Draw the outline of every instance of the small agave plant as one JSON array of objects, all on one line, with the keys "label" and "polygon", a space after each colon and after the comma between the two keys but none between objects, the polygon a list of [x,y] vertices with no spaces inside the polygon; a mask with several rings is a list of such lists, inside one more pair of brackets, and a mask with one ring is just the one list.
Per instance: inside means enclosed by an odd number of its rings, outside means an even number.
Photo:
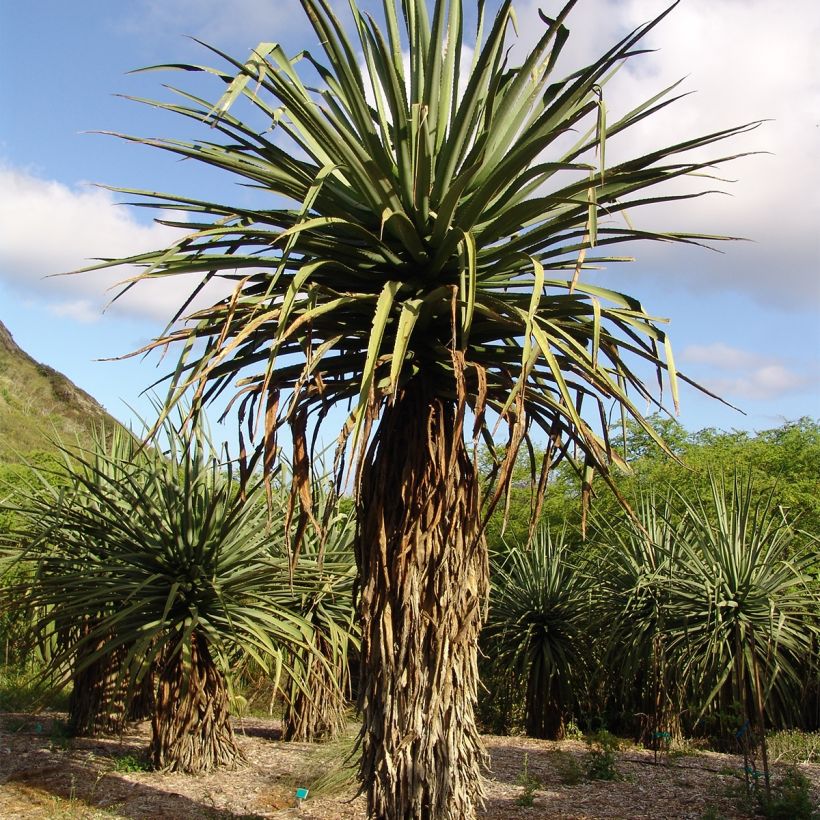
[{"label": "small agave plant", "polygon": [[482,636],[486,654],[491,657],[495,668],[513,670],[525,689],[525,726],[528,736],[555,739],[563,738],[566,720],[575,702],[576,691],[585,681],[589,652],[587,631],[590,590],[589,578],[578,565],[563,532],[553,537],[548,529],[540,529],[530,545],[514,546],[495,557],[489,614]]}]

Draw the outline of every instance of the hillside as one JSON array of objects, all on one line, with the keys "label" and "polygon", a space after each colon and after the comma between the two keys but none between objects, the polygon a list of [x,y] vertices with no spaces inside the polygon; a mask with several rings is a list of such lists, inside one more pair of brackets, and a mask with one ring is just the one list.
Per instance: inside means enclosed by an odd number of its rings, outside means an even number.
[{"label": "hillside", "polygon": [[55,438],[65,442],[88,441],[91,430],[103,423],[107,426],[117,423],[95,399],[72,383],[67,377],[50,367],[34,360],[17,345],[7,328],[0,321],[0,462],[16,461],[19,457],[36,451],[52,449]]}]

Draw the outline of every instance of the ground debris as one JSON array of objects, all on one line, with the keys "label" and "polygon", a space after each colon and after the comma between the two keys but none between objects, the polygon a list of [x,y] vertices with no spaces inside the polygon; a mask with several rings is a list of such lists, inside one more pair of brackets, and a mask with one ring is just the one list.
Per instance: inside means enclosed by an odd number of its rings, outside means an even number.
[{"label": "ground debris", "polygon": [[[366,804],[350,784],[327,790],[296,807],[294,793],[297,779],[306,771],[306,762],[317,756],[317,744],[281,742],[278,721],[253,718],[235,722],[237,740],[248,761],[244,768],[198,776],[157,773],[121,764],[144,759],[150,737],[148,724],[128,729],[120,738],[65,738],[59,729],[64,716],[53,712],[36,715],[0,713],[0,816],[6,820],[37,820],[41,818],[124,818],[162,820],[257,820],[264,818],[313,818],[317,820],[363,820]],[[618,754],[617,769],[621,779],[614,781],[586,781],[582,775],[587,747],[580,741],[549,742],[522,737],[484,736],[493,767],[488,774],[486,809],[478,815],[485,820],[547,820],[628,820],[698,820],[708,809],[728,820],[742,819],[729,793],[741,783],[742,761],[735,756],[709,753],[665,758],[661,765],[654,765],[652,752],[634,746]],[[539,781],[531,806],[517,805],[524,789],[518,783],[526,757],[528,774]],[[801,769],[820,793],[820,765],[805,765]]]}]

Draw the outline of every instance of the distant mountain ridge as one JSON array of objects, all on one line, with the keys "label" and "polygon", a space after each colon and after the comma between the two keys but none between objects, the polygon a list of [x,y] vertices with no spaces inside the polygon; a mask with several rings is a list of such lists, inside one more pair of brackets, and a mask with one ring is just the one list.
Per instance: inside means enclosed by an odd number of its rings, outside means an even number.
[{"label": "distant mountain ridge", "polygon": [[39,451],[50,451],[54,449],[54,440],[59,440],[70,446],[79,440],[88,444],[93,430],[103,425],[109,427],[119,424],[95,399],[54,368],[36,361],[17,345],[8,329],[0,321],[0,462],[18,461],[20,457]]}]

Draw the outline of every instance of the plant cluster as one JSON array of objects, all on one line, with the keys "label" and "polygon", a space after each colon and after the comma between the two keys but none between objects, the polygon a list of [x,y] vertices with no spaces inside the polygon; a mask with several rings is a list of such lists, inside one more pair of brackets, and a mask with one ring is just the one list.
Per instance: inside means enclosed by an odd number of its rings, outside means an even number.
[{"label": "plant cluster", "polygon": [[[477,460],[467,442],[493,441],[501,428],[506,452],[494,458],[496,482],[485,511],[488,516],[510,485],[517,455],[539,430],[549,445],[534,475],[536,521],[552,466],[575,453],[585,511],[595,470],[610,485],[613,466],[623,463],[604,422],[613,401],[652,441],[665,446],[638,406],[662,402],[644,373],[654,371],[677,405],[679,378],[666,331],[638,299],[587,281],[591,267],[627,260],[614,249],[637,240],[698,244],[720,237],[635,226],[644,208],[701,196],[704,190],[679,194],[664,183],[705,175],[736,156],[712,147],[757,125],[729,128],[632,155],[630,134],[676,99],[676,83],[625,112],[608,105],[607,82],[623,64],[646,52],[640,42],[673,8],[626,35],[585,67],[560,73],[573,0],[540,17],[543,27],[520,63],[509,56],[516,17],[511,0],[499,0],[493,20],[484,2],[475,3],[476,34],[466,43],[462,0],[384,0],[381,24],[352,1],[346,26],[329,0],[301,0],[318,45],[294,55],[278,42],[261,42],[243,62],[212,48],[222,67],[175,64],[163,67],[212,80],[210,99],[170,86],[173,101],[141,101],[202,126],[201,140],[127,138],[224,171],[261,195],[259,206],[138,190],[127,192],[187,234],[168,247],[94,266],[137,265],[142,272],[128,283],[195,273],[203,278],[167,329],[146,349],[177,347],[181,357],[170,375],[169,406],[193,392],[192,419],[214,398],[235,396],[240,418],[262,432],[253,443],[270,482],[280,431],[289,429],[294,444],[290,507],[297,533],[286,560],[264,553],[256,509],[213,464],[182,457],[173,483],[164,460],[125,466],[112,495],[59,506],[71,522],[36,560],[40,639],[57,641],[56,662],[119,684],[113,668],[130,670],[127,694],[156,675],[154,758],[200,768],[236,757],[227,722],[226,670],[236,652],[300,669],[312,680],[335,667],[334,632],[314,657],[301,654],[327,622],[325,603],[305,594],[294,610],[295,558],[313,516],[310,482],[311,443],[336,404],[347,408],[335,468],[341,483],[347,458],[354,466],[357,524],[355,538],[361,634],[362,777],[371,817],[473,818],[480,799],[484,754],[473,713],[478,693],[477,644],[490,583]],[[579,604],[553,588],[543,623],[517,612],[528,645],[508,655],[532,683],[528,707],[533,730],[547,734],[562,723],[574,625],[548,642],[563,610]],[[510,613],[529,592],[520,576],[524,561],[506,559]],[[206,738],[220,738],[205,756],[182,731],[196,716],[211,723]],[[231,290],[214,304],[191,308],[192,299],[215,279]],[[658,644],[652,624],[644,636],[655,660],[674,650],[680,634]],[[656,660],[643,677],[658,682],[670,667]],[[50,612],[64,602],[67,589],[74,598],[57,626]],[[664,606],[651,597],[640,605],[651,620]],[[624,156],[613,162],[612,140],[622,141]],[[563,703],[544,719],[555,697]]]},{"label": "plant cluster", "polygon": [[[573,718],[587,729],[606,724],[654,743],[657,736],[667,743],[684,732],[714,733],[734,752],[744,738],[741,729],[750,719],[760,737],[761,727],[812,726],[804,701],[817,677],[818,604],[816,539],[791,527],[772,501],[772,491],[738,474],[726,479],[712,474],[708,498],[688,498],[675,490],[639,497],[633,517],[594,516],[592,538],[582,543],[565,527],[560,537],[542,531],[531,543],[497,550],[488,626],[484,633],[483,677],[496,709],[507,705],[507,717],[522,709],[521,725],[528,733],[559,737]],[[503,725],[503,716],[487,715]]]},{"label": "plant cluster", "polygon": [[[286,549],[288,496],[258,481],[241,486],[233,472],[234,464],[215,450],[202,428],[177,426],[166,420],[162,438],[143,445],[121,428],[101,437],[95,450],[65,453],[63,470],[39,472],[40,490],[18,501],[16,512],[24,524],[7,538],[7,549],[27,581],[4,589],[5,605],[26,608],[31,640],[40,646],[44,664],[42,676],[71,687],[69,718],[73,734],[119,731],[127,719],[152,719],[150,758],[156,768],[197,772],[242,761],[228,716],[233,670],[251,662],[300,693],[301,701],[292,704],[292,720],[307,722],[309,732],[329,721],[334,732],[346,696],[335,676],[346,661],[352,634],[352,561],[347,524],[335,522],[331,504],[326,511],[326,549],[303,559],[296,571]],[[329,673],[305,675],[304,665]],[[276,498],[283,509],[271,509]]]},{"label": "plant cluster", "polygon": [[820,807],[811,797],[811,784],[807,777],[798,770],[796,766],[789,767],[773,786],[770,795],[759,788],[756,793],[759,811],[764,817],[770,820],[817,820],[820,816]]},{"label": "plant cluster", "polygon": [[773,762],[781,761],[791,764],[799,764],[820,763],[820,731],[806,732],[795,730],[782,730],[770,734],[767,739],[769,747],[769,752]]},{"label": "plant cluster", "polygon": [[[511,0],[475,4],[475,36],[464,33],[469,15],[462,0],[384,0],[381,22],[351,1],[346,25],[329,0],[301,0],[317,46],[292,55],[280,42],[261,42],[243,62],[212,48],[222,67],[172,64],[163,67],[211,80],[210,100],[171,85],[172,101],[141,101],[204,126],[201,140],[127,138],[217,168],[261,193],[261,206],[138,190],[127,192],[187,234],[168,247],[95,266],[136,265],[143,271],[131,282],[197,273],[203,278],[172,323],[147,349],[177,347],[181,358],[170,376],[169,405],[179,402],[193,387],[192,417],[217,397],[235,396],[240,416],[262,431],[255,449],[268,466],[281,431],[289,428],[294,444],[293,498],[301,520],[309,516],[310,442],[335,405],[348,408],[341,426],[337,478],[342,481],[347,457],[354,467],[358,525],[355,542],[360,587],[362,767],[370,815],[472,818],[481,799],[481,770],[485,757],[473,715],[478,692],[477,646],[488,589],[488,559],[481,521],[480,480],[468,439],[493,441],[500,428],[506,444],[489,510],[509,486],[516,455],[537,429],[550,442],[535,493],[542,501],[550,469],[573,449],[587,479],[596,469],[606,482],[620,460],[603,420],[612,401],[663,447],[638,405],[662,402],[644,373],[653,370],[677,403],[679,377],[666,332],[639,300],[588,281],[588,269],[629,259],[616,254],[622,243],[646,240],[697,244],[722,237],[649,228],[634,221],[645,207],[700,196],[708,191],[676,192],[663,184],[708,173],[736,155],[700,152],[757,126],[746,124],[683,140],[635,156],[629,134],[676,99],[676,83],[627,110],[616,111],[605,101],[607,82],[624,63],[645,52],[639,42],[671,12],[671,7],[624,37],[587,65],[565,74],[560,69],[574,0],[540,16],[542,30],[520,62],[510,58],[516,16]],[[215,303],[189,309],[200,288],[216,279],[232,291]],[[612,139],[626,147],[623,157],[612,162]]]},{"label": "plant cluster", "polygon": [[769,789],[764,789],[762,783],[756,782],[750,785],[741,781],[742,777],[735,772],[732,773],[738,782],[728,790],[728,795],[733,801],[737,809],[747,815],[768,818],[772,820],[818,820],[820,816],[820,805],[813,799],[810,780],[794,765],[785,769],[782,774],[773,780]]},{"label": "plant cluster", "polygon": [[131,754],[126,754],[116,758],[114,762],[114,772],[123,773],[144,772],[150,770],[150,763],[144,758]]}]

